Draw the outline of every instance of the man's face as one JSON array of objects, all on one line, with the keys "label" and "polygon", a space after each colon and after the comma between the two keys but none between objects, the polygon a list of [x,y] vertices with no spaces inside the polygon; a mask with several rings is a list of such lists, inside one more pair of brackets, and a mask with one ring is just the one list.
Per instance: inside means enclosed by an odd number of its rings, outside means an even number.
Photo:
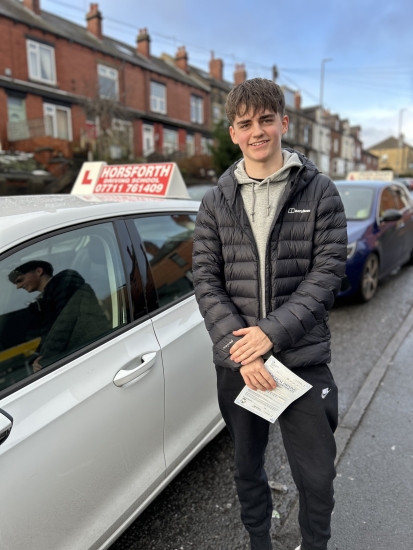
[{"label": "man's face", "polygon": [[233,142],[239,145],[242,152],[245,158],[254,163],[264,163],[273,158],[281,149],[281,137],[288,131],[288,118],[286,115],[282,118],[277,114],[267,109],[253,114],[251,110],[242,117],[236,116],[232,126],[230,126],[230,134]]},{"label": "man's face", "polygon": [[33,292],[38,291],[41,285],[41,276],[43,272],[43,268],[37,268],[36,270],[28,272],[29,273],[22,274],[17,277],[15,281],[16,287],[18,289],[22,288],[29,293]]}]

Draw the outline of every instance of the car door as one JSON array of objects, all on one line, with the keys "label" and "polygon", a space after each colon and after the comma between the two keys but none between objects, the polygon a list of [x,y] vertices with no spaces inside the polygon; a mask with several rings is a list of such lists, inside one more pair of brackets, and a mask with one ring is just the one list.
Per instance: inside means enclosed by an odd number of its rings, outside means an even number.
[{"label": "car door", "polygon": [[216,393],[216,377],[212,357],[212,345],[193,293],[192,264],[192,241],[196,214],[189,212],[178,212],[161,215],[141,216],[130,222],[138,232],[141,241],[148,257],[148,277],[153,279],[153,296],[148,302],[156,335],[161,346],[165,376],[165,440],[164,444],[167,474],[174,470],[203,439],[216,432],[217,426],[222,427],[222,421],[219,411]]},{"label": "car door", "polygon": [[[0,414],[0,469],[0,547],[16,550],[69,550],[98,548],[136,511],[165,477],[165,464],[163,449],[164,407],[164,382],[160,348],[147,313],[136,259],[123,222],[101,222],[93,225],[69,229],[33,242],[0,257],[0,281],[2,289],[0,300],[0,407],[8,416]],[[40,295],[34,289],[33,277],[51,270],[49,264],[53,271]]]},{"label": "car door", "polygon": [[403,263],[408,261],[413,251],[413,202],[404,187],[400,185],[394,184],[392,186],[392,190],[395,197],[396,207],[402,214],[402,218],[399,223],[399,231],[403,239],[403,257],[399,260]]},{"label": "car door", "polygon": [[383,276],[388,273],[400,264],[400,259],[403,255],[403,237],[401,233],[401,221],[383,221],[382,217],[385,211],[391,209],[397,209],[395,198],[389,185],[382,190],[379,203],[379,212],[380,248],[381,256],[380,261],[381,275]]}]

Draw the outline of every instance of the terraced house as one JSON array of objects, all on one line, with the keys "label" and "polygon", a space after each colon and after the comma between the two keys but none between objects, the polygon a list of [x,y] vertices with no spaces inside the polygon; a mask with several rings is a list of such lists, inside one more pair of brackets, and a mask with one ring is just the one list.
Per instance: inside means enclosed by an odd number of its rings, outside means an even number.
[{"label": "terraced house", "polygon": [[216,106],[211,104],[211,84],[228,90],[231,86],[222,80],[220,60],[211,60],[212,74],[200,74],[189,66],[187,53],[184,47],[179,48],[175,57],[154,57],[150,50],[150,37],[146,29],[137,30],[136,48],[103,35],[103,17],[97,4],[91,4],[84,27],[42,10],[39,0],[2,0],[0,4],[0,34],[3,38],[0,53],[0,141],[3,149],[11,148],[22,151],[53,150],[68,158],[79,152],[89,151],[90,157],[97,146],[101,147],[99,154],[111,159],[139,159],[208,153],[208,144],[212,135],[212,117],[219,114]]}]

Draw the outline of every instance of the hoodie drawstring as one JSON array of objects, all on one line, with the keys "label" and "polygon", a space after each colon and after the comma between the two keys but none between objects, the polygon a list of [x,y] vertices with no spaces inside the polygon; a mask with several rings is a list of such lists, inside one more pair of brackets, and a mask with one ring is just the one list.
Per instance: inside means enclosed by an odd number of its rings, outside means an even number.
[{"label": "hoodie drawstring", "polygon": [[256,200],[255,191],[255,182],[252,182],[252,193],[253,199],[252,210],[251,214],[252,220],[254,223],[255,205]]},{"label": "hoodie drawstring", "polygon": [[269,216],[270,210],[269,192],[269,185],[270,181],[268,179],[267,184],[267,217]]}]

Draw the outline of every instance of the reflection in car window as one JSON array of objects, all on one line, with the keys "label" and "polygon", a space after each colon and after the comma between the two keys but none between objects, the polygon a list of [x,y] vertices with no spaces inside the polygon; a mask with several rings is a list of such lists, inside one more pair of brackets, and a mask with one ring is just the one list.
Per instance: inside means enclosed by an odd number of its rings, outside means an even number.
[{"label": "reflection in car window", "polygon": [[373,189],[349,186],[338,185],[337,187],[342,200],[347,220],[365,220],[370,216],[374,194]]},{"label": "reflection in car window", "polygon": [[386,187],[382,192],[380,203],[380,207],[379,212],[380,217],[383,216],[384,212],[389,209],[397,209],[396,202],[395,204],[395,199],[390,189],[391,188]]},{"label": "reflection in car window", "polygon": [[399,210],[403,210],[406,206],[410,206],[410,202],[407,196],[405,190],[398,186],[393,186],[392,190],[393,190],[395,198],[396,204],[396,208]]},{"label": "reflection in car window", "polygon": [[160,307],[168,304],[193,291],[192,262],[192,240],[196,216],[191,214],[178,214],[174,215],[163,215],[135,219],[135,223],[139,232],[149,259],[156,287]]},{"label": "reflection in car window", "polygon": [[127,322],[128,310],[126,287],[114,230],[110,222],[57,235],[27,247],[0,261],[0,283],[2,291],[0,295],[0,391],[90,343]]}]

